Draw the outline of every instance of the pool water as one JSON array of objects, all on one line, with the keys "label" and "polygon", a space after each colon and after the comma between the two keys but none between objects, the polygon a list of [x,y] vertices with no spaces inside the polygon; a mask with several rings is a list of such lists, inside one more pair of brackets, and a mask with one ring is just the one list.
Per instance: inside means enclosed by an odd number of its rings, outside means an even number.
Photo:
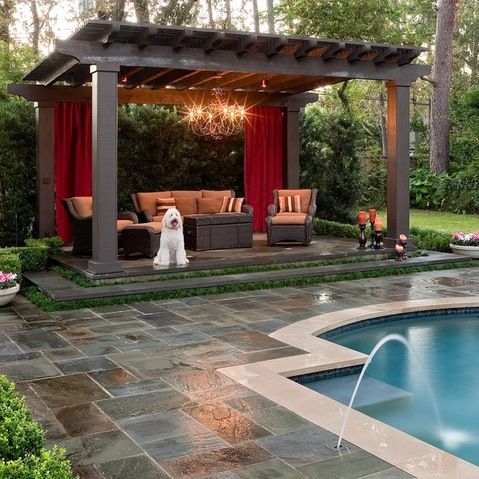
[{"label": "pool water", "polygon": [[[430,316],[395,320],[351,330],[327,338],[333,342],[369,354],[377,342],[388,334],[395,333],[404,335],[414,352],[410,354],[403,344],[389,341],[376,355],[365,375],[366,382],[360,387],[355,408],[366,414],[475,464],[479,465],[479,311],[463,313],[447,313]],[[303,385],[348,404],[358,374],[351,376],[320,380]]]}]

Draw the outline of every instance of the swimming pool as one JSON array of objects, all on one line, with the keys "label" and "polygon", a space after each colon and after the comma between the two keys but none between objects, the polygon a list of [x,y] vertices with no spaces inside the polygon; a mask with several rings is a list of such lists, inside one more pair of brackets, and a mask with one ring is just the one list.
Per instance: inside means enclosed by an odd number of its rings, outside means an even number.
[{"label": "swimming pool", "polygon": [[[393,342],[387,344],[377,354],[366,374],[367,380],[360,388],[355,409],[475,464],[479,464],[479,309],[465,311],[451,311],[398,316],[381,320],[375,319],[373,323],[366,326],[357,324],[323,337],[334,343],[368,354],[379,340],[388,334],[395,333],[403,335],[408,341],[414,353],[410,354],[402,344]],[[308,387],[344,403],[348,402],[358,374],[303,383]]]}]

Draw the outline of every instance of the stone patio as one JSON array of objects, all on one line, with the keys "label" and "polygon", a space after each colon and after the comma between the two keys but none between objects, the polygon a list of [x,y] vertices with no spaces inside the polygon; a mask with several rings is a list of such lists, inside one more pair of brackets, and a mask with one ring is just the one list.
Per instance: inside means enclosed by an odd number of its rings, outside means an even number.
[{"label": "stone patio", "polygon": [[234,479],[254,478],[399,479],[412,477],[350,444],[351,453],[340,456],[328,447],[335,441],[335,436],[220,374],[217,368],[298,354],[303,352],[268,336],[272,332],[294,322],[325,312],[369,304],[411,299],[476,296],[479,292],[479,282],[475,268],[336,283],[311,287],[276,289],[169,301],[142,303],[45,314],[19,296],[10,308],[0,309],[0,372],[16,381],[20,392],[25,395],[35,417],[45,427],[48,444],[57,443],[66,448],[81,479],[184,478]]}]

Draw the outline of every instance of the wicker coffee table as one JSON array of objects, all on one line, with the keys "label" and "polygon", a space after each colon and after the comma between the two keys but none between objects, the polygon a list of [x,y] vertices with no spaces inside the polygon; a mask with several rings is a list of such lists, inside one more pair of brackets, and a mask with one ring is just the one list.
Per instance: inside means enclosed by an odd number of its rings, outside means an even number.
[{"label": "wicker coffee table", "polygon": [[203,215],[188,215],[184,217],[183,224],[183,229],[186,249],[197,251],[202,251],[216,249],[243,248],[252,247],[253,239],[252,215],[241,213],[219,213],[221,214]]},{"label": "wicker coffee table", "polygon": [[160,245],[161,227],[161,223],[157,222],[153,222],[149,223],[145,223],[128,226],[123,229],[121,233],[122,239],[123,251],[126,258],[133,253],[140,252],[149,258],[153,258],[156,255]]}]

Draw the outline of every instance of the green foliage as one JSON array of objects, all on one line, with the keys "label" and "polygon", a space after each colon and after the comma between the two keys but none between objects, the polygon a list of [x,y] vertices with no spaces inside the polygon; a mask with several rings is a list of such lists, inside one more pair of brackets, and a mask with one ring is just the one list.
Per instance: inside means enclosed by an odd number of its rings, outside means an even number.
[{"label": "green foliage", "polygon": [[0,479],[74,479],[77,477],[72,473],[70,463],[65,457],[65,453],[63,449],[54,446],[51,450],[43,450],[37,455],[11,461],[4,460],[0,460]]},{"label": "green foliage", "polygon": [[46,237],[38,239],[30,238],[25,239],[25,246],[36,247],[48,247],[48,255],[60,254],[63,245],[63,241],[61,237],[57,236],[53,236],[51,237]]},{"label": "green foliage", "polygon": [[361,201],[361,205],[369,205],[377,209],[386,206],[387,174],[385,160],[378,157],[369,159],[371,160],[364,165],[364,183]]},{"label": "green foliage", "polygon": [[4,254],[9,255],[13,254],[18,255],[21,263],[21,268],[22,272],[33,271],[37,271],[45,269],[48,257],[48,247],[44,245],[40,246],[12,247],[4,248],[0,249],[0,259]]},{"label": "green foliage", "polygon": [[308,107],[302,119],[301,166],[301,186],[308,188],[314,187],[318,189],[317,202],[317,217],[344,222],[352,220],[352,208],[358,204],[362,188],[361,166],[359,160],[357,150],[359,139],[359,132],[358,125],[347,111],[331,112],[324,111],[316,105]]},{"label": "green foliage", "polygon": [[[39,425],[33,420],[24,400],[15,393],[15,385],[4,376],[0,376],[0,457],[6,461],[20,459],[20,460],[28,456],[39,454],[43,446],[43,434]],[[0,478],[3,477],[0,471]]]},{"label": "green foliage", "polygon": [[317,234],[327,236],[350,238],[359,238],[359,231],[356,225],[340,223],[319,218],[316,218],[314,224],[314,230]]},{"label": "green foliage", "polygon": [[175,189],[235,189],[239,193],[242,184],[243,168],[243,139],[240,135],[217,140],[194,136],[175,107],[166,107],[129,105],[119,108],[119,204],[121,209],[131,209],[130,193],[144,191],[157,191]]},{"label": "green foliage", "polygon": [[24,238],[31,235],[35,214],[35,141],[33,105],[22,100],[14,100],[10,101],[0,101],[0,225],[0,246],[18,245],[23,243]]},{"label": "green foliage", "polygon": [[14,253],[4,252],[0,249],[0,271],[9,273],[13,273],[17,274],[17,280],[19,280],[21,272],[21,263],[19,255]]},{"label": "green foliage", "polygon": [[451,252],[449,245],[451,241],[451,235],[447,233],[440,232],[432,229],[426,229],[422,228],[412,227],[410,230],[414,244],[418,248],[432,251]]}]

